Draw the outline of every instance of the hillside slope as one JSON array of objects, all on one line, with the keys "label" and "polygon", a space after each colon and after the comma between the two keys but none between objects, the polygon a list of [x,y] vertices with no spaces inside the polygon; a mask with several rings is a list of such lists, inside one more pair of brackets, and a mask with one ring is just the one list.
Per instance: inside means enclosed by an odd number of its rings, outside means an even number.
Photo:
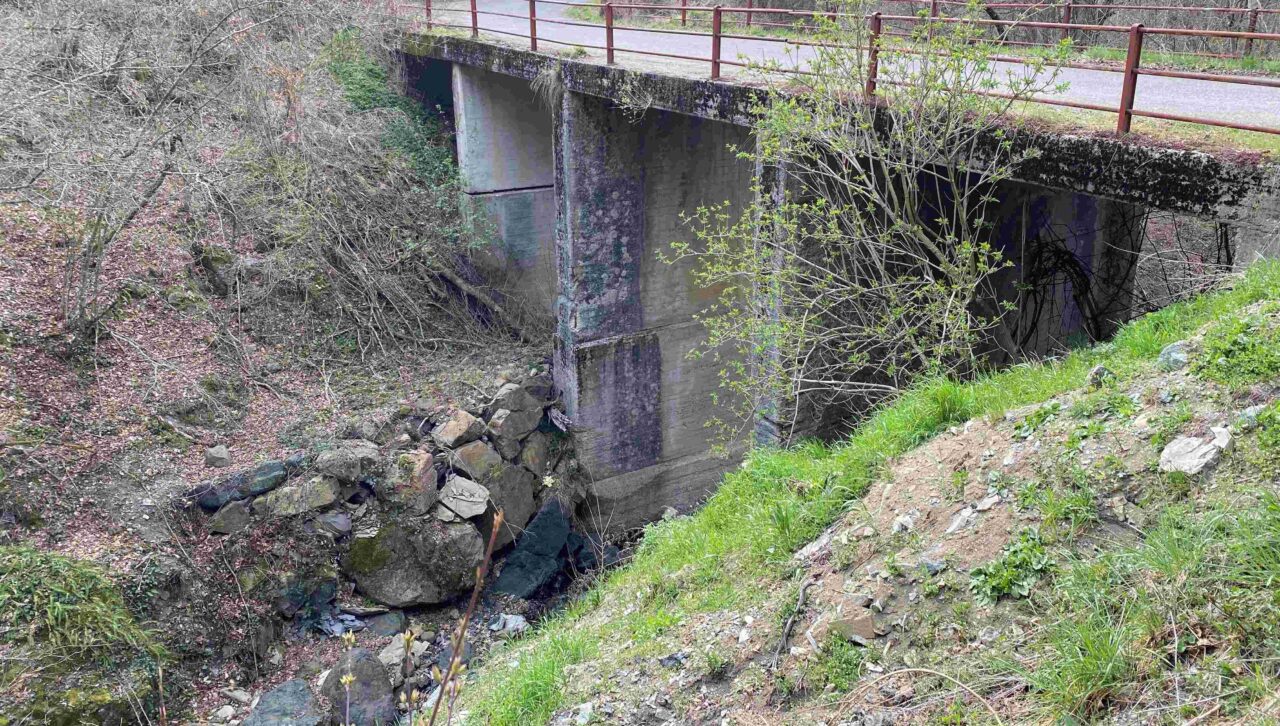
[{"label": "hillside slope", "polygon": [[841,446],[755,452],[697,514],[652,526],[631,563],[598,582],[568,611],[532,636],[490,655],[461,697],[471,721],[483,723],[1022,723],[1056,719],[1127,723],[1255,723],[1280,716],[1280,598],[1273,587],[1280,569],[1280,265],[1263,262],[1226,289],[1141,318],[1110,342],[1060,359],[1006,370],[967,384],[935,380],[879,412]]}]

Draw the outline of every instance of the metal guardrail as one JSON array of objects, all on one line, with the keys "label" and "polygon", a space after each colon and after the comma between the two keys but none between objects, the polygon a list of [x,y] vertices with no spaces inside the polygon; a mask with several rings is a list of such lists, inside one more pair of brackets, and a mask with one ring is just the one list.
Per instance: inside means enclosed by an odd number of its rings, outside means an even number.
[{"label": "metal guardrail", "polygon": [[[960,0],[890,0],[930,4],[930,15],[857,15],[754,7],[752,0],[744,7],[692,6],[685,0],[678,7],[624,2],[593,3],[570,0],[528,0],[527,15],[478,9],[477,0],[470,0],[468,11],[469,26],[433,21],[431,0],[422,0],[428,26],[466,30],[475,38],[482,32],[526,39],[535,53],[539,49],[538,23],[604,29],[605,46],[540,38],[545,42],[604,51],[608,65],[614,65],[619,52],[648,56],[710,63],[710,80],[722,80],[723,65],[742,67],[749,65],[722,57],[722,42],[725,38],[796,45],[816,45],[799,39],[725,33],[725,18],[742,15],[747,24],[762,24],[757,16],[785,17],[796,20],[817,18],[862,20],[868,23],[868,75],[863,92],[870,101],[876,97],[878,85],[895,83],[881,76],[881,55],[885,53],[910,54],[922,52],[885,45],[885,37],[912,35],[886,29],[886,24],[961,23],[1000,28],[1030,28],[1060,31],[1065,40],[1080,32],[1127,34],[1127,48],[1122,69],[1067,63],[1060,66],[1123,73],[1122,91],[1116,107],[1039,96],[1020,99],[1033,103],[1112,113],[1117,115],[1116,132],[1122,134],[1130,133],[1134,117],[1141,117],[1280,135],[1280,127],[1262,126],[1139,109],[1135,107],[1139,77],[1145,75],[1280,89],[1280,79],[1274,78],[1142,67],[1140,62],[1145,38],[1152,36],[1178,36],[1245,40],[1250,51],[1254,42],[1280,42],[1280,33],[1151,27],[1138,23],[1127,26],[949,17],[938,13],[939,4],[967,4]],[[618,10],[655,10],[680,13],[681,29],[625,26],[626,31],[703,37],[710,39],[710,57],[619,47],[614,40]],[[603,24],[537,17],[537,4],[600,9]],[[1188,9],[1154,5],[1092,5],[1067,1],[1054,4],[1005,2],[986,5],[1010,8],[1038,8],[1060,6],[1068,19],[1073,8],[1094,7],[1171,10]],[[528,20],[528,35],[481,26],[480,16]],[[687,29],[689,13],[710,13],[710,32]],[[1258,13],[1279,13],[1280,9],[1205,8],[1195,9],[1217,12],[1249,11],[1255,20]],[[1028,59],[994,54],[990,59],[1010,63],[1028,63]],[[808,73],[798,68],[777,70],[800,74]],[[788,27],[792,25],[766,20],[767,24]],[[987,95],[1009,98],[1007,94],[983,92]]]}]

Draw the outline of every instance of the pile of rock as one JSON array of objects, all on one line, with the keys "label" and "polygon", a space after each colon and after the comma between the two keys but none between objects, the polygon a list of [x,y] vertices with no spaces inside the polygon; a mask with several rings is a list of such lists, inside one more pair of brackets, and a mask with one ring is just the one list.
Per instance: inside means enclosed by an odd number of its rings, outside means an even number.
[{"label": "pile of rock", "polygon": [[[306,516],[306,526],[348,546],[340,558],[343,571],[368,598],[396,608],[447,601],[469,587],[499,510],[505,517],[495,536],[498,549],[511,543],[535,514],[559,435],[546,414],[554,400],[550,376],[543,374],[503,385],[488,406],[470,411],[451,406],[436,406],[426,410],[405,409],[395,417],[349,426],[345,438],[312,457],[300,453],[283,461],[272,461],[200,486],[189,497],[211,516],[209,527],[216,534],[234,534],[264,520]],[[224,450],[212,458],[225,460]]]}]

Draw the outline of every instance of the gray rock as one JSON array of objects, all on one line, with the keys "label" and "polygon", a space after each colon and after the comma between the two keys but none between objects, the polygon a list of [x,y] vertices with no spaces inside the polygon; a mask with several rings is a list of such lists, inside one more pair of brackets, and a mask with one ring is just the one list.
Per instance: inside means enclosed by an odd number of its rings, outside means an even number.
[{"label": "gray rock", "polygon": [[259,465],[249,473],[249,480],[245,490],[246,497],[259,496],[274,489],[286,480],[288,473],[284,461],[270,461]]},{"label": "gray rock", "polygon": [[1257,427],[1259,417],[1267,407],[1264,405],[1253,405],[1241,411],[1236,420],[1236,426],[1242,431],[1247,432]]},{"label": "gray rock", "polygon": [[1171,372],[1182,369],[1188,364],[1189,356],[1188,344],[1184,341],[1180,341],[1169,344],[1161,351],[1157,359],[1157,365],[1162,371]]},{"label": "gray rock", "polygon": [[1232,450],[1234,446],[1234,438],[1230,430],[1224,426],[1211,427],[1211,433],[1213,437],[1212,445],[1224,452],[1228,452]]},{"label": "gray rock", "polygon": [[1087,386],[1090,388],[1100,388],[1110,381],[1114,379],[1114,374],[1107,368],[1103,365],[1097,365],[1088,372],[1086,379]]},{"label": "gray rock", "polygon": [[[357,726],[385,726],[396,723],[398,718],[391,681],[382,662],[366,649],[358,648],[345,653],[331,670],[321,686],[321,694],[331,702],[333,717],[340,722]],[[340,680],[347,675],[354,677],[354,681],[344,687]]]},{"label": "gray rock", "polygon": [[891,530],[894,534],[910,532],[914,526],[914,517],[912,513],[906,513],[896,517],[891,524]]},{"label": "gray rock", "polygon": [[344,483],[354,483],[367,476],[375,473],[379,460],[379,453],[377,445],[369,441],[357,439],[338,441],[334,448],[320,453],[316,461],[316,469],[321,473],[331,476]]},{"label": "gray rock", "polygon": [[461,476],[453,474],[440,492],[440,507],[463,519],[467,519],[478,516],[484,513],[488,505],[490,490],[476,482]]},{"label": "gray rock", "polygon": [[505,547],[517,538],[535,512],[535,492],[539,484],[537,477],[522,467],[507,464],[500,474],[490,480],[488,485],[490,505],[482,519],[478,522],[482,536],[487,542],[497,509],[502,509],[504,516],[503,524],[495,541],[495,548]]},{"label": "gray rock", "polygon": [[350,513],[338,511],[323,514],[316,518],[315,523],[317,528],[321,531],[337,537],[349,535],[353,526]]},{"label": "gray rock", "polygon": [[977,519],[977,514],[973,507],[965,507],[954,515],[944,534],[952,534],[968,527]]},{"label": "gray rock", "polygon": [[505,409],[509,411],[522,411],[541,410],[546,403],[534,396],[522,385],[515,383],[508,383],[500,388],[491,405],[492,410]]},{"label": "gray rock", "polygon": [[204,462],[206,466],[216,468],[221,468],[229,466],[232,462],[228,448],[224,445],[217,445],[207,449],[205,453]]},{"label": "gray rock", "polygon": [[[405,641],[403,637],[392,638],[390,643],[379,652],[378,659],[385,666],[399,669],[403,662],[406,654]],[[429,650],[429,644],[415,639],[410,647],[410,654],[415,661],[420,658]]]},{"label": "gray rock", "polygon": [[361,592],[378,602],[393,607],[404,607],[440,603],[468,589],[473,582],[474,571],[483,557],[484,545],[476,528],[469,523],[448,523],[432,521],[428,519],[404,525],[385,525],[374,538],[356,538],[342,560],[343,570],[354,580]]},{"label": "gray rock", "polygon": [[526,411],[513,411],[506,409],[499,409],[491,418],[488,426],[496,437],[510,441],[518,441],[523,439],[537,428],[542,418],[542,412],[541,407]]},{"label": "gray rock", "polygon": [[523,599],[527,598],[550,581],[563,566],[562,551],[567,543],[570,531],[570,512],[565,505],[554,499],[545,504],[518,540],[515,548],[505,562],[501,573],[493,587],[496,592]]},{"label": "gray rock", "polygon": [[511,638],[524,633],[529,627],[529,623],[523,615],[517,614],[502,614],[495,615],[488,624],[488,629],[499,637]]},{"label": "gray rock", "polygon": [[454,408],[450,410],[446,418],[436,425],[432,431],[432,438],[440,447],[452,449],[479,439],[486,429],[483,422],[464,410]]},{"label": "gray rock", "polygon": [[246,528],[252,519],[248,501],[241,500],[228,503],[219,510],[210,520],[210,530],[217,534],[233,534]]},{"label": "gray rock", "polygon": [[1160,455],[1159,468],[1162,473],[1180,472],[1190,475],[1196,475],[1215,465],[1221,454],[1221,449],[1211,443],[1195,437],[1178,437],[1168,444]]},{"label": "gray rock", "polygon": [[228,705],[223,706],[213,713],[210,720],[221,723],[225,723],[233,718],[236,712],[234,706]]},{"label": "gray rock", "polygon": [[243,722],[241,726],[318,726],[327,721],[326,717],[317,711],[314,698],[305,681],[296,679],[284,683],[263,695],[249,717]]},{"label": "gray rock", "polygon": [[284,462],[272,461],[263,463],[251,470],[239,472],[215,483],[201,485],[188,494],[203,509],[209,512],[215,512],[229,502],[241,500],[260,495],[272,490],[287,478],[288,472]]},{"label": "gray rock", "polygon": [[526,438],[520,454],[520,464],[540,478],[546,475],[552,437],[545,432],[535,431]]},{"label": "gray rock", "polygon": [[367,619],[366,622],[369,630],[378,636],[390,636],[402,633],[406,628],[407,620],[402,611],[390,611]]},{"label": "gray rock", "polygon": [[301,484],[282,487],[269,493],[255,501],[255,507],[268,516],[281,517],[292,516],[326,507],[337,501],[342,486],[335,477],[327,475],[319,475]]},{"label": "gray rock", "polygon": [[864,610],[833,621],[829,627],[829,632],[860,646],[868,646],[877,636],[874,617],[870,612]]},{"label": "gray rock", "polygon": [[974,505],[977,512],[984,512],[990,510],[1001,501],[1001,496],[997,493],[992,493],[985,497]]},{"label": "gray rock", "polygon": [[450,463],[457,469],[472,479],[478,482],[485,482],[505,465],[503,459],[494,448],[484,441],[475,441],[462,446],[450,454]]}]

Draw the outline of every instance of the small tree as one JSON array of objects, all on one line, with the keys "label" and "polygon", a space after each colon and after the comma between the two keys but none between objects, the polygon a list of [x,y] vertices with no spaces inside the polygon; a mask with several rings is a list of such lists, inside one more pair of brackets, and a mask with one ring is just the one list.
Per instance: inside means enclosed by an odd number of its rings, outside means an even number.
[{"label": "small tree", "polygon": [[[695,242],[674,243],[672,259],[693,259],[699,284],[724,288],[726,293],[700,316],[709,335],[695,354],[720,356],[723,388],[731,393],[738,416],[720,423],[730,437],[761,415],[779,424],[779,433],[791,433],[802,416],[801,407],[873,402],[896,393],[921,374],[966,374],[975,369],[984,346],[992,343],[1012,352],[1015,343],[999,324],[1003,311],[988,283],[1006,261],[992,244],[987,212],[995,189],[1029,155],[1012,147],[1004,133],[1011,106],[1055,86],[1047,59],[1011,70],[993,63],[980,26],[966,22],[920,22],[907,38],[872,37],[860,2],[844,2],[835,16],[820,17],[817,38],[794,60],[808,75],[785,75],[776,63],[753,68],[765,89],[755,109],[755,149],[739,150],[761,169],[754,203],[740,212],[724,205],[701,208],[689,218]],[[878,73],[873,67],[872,43],[877,50]],[[870,96],[872,72],[878,83]]]}]

